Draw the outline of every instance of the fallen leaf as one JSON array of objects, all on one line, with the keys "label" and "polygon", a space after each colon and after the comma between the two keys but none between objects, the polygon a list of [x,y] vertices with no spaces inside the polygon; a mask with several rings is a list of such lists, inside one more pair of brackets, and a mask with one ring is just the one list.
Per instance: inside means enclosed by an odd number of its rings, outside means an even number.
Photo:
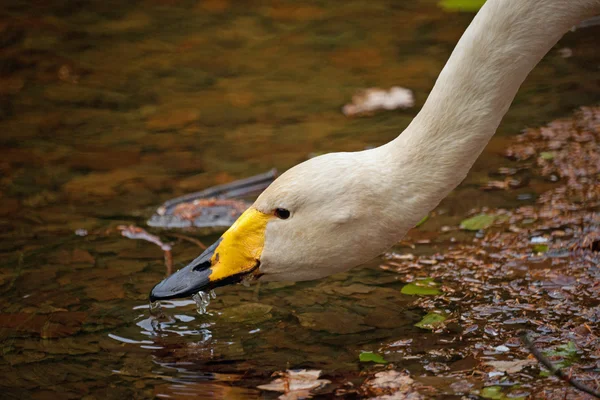
[{"label": "fallen leaf", "polygon": [[442,326],[443,322],[447,319],[447,316],[439,313],[430,312],[424,316],[422,320],[416,323],[415,326],[424,329],[434,330],[441,326]]},{"label": "fallen leaf", "polygon": [[401,290],[401,294],[412,295],[421,295],[425,296],[430,295],[440,295],[442,292],[438,289],[440,285],[431,278],[425,278],[427,279],[418,280],[414,282],[408,284],[404,286]]},{"label": "fallen leaf", "polygon": [[502,392],[502,388],[499,386],[488,386],[490,387],[486,387],[481,390],[481,397],[489,399],[504,399],[505,397],[504,393]]},{"label": "fallen leaf", "polygon": [[494,223],[496,217],[492,215],[483,214],[479,214],[479,215],[472,217],[462,221],[460,225],[461,229],[472,231],[476,231],[488,228]]},{"label": "fallen leaf", "polygon": [[361,352],[359,356],[360,363],[361,362],[373,362],[379,364],[386,364],[387,362],[382,356],[376,353],[370,352]]},{"label": "fallen leaf", "polygon": [[415,391],[413,386],[414,380],[406,373],[393,370],[387,370],[376,374],[372,379],[366,381],[361,388],[361,391],[369,396],[381,396],[380,399],[393,399],[416,400],[422,399],[422,396]]},{"label": "fallen leaf", "polygon": [[328,380],[322,379],[318,379],[321,373],[321,370],[287,370],[286,372],[280,373],[281,377],[268,384],[256,386],[257,388],[262,390],[282,392],[285,394],[279,397],[281,399],[292,399],[307,398],[311,397],[310,391],[316,389],[323,387],[331,382]]},{"label": "fallen leaf", "polygon": [[525,360],[503,361],[492,361],[486,362],[483,364],[490,366],[495,370],[501,372],[505,372],[509,374],[519,372],[523,369],[529,366],[537,364],[536,360],[530,359],[523,359]]}]

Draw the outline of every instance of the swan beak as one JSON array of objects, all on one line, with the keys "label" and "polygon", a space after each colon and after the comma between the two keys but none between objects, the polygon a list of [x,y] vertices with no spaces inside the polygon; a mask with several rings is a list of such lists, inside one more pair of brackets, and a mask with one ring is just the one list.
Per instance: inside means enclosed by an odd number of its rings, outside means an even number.
[{"label": "swan beak", "polygon": [[150,294],[150,301],[163,300],[190,296],[200,291],[212,290],[217,287],[239,282],[247,275],[251,273],[257,273],[265,240],[265,232],[267,224],[273,215],[263,213],[252,207],[243,213],[229,229],[212,245],[188,265],[165,279],[154,287]]}]

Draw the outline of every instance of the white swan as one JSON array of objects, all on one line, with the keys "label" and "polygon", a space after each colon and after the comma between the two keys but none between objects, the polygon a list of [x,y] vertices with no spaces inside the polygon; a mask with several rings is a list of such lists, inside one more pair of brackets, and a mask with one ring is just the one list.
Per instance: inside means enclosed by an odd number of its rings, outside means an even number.
[{"label": "white swan", "polygon": [[279,177],[217,242],[190,264],[155,286],[151,294],[152,300],[186,296],[196,292],[236,281],[247,275],[256,279],[295,281],[318,279],[363,264],[387,250],[461,182],[496,130],[525,77],[569,28],[600,11],[600,0],[488,0],[468,27],[442,71],[423,108],[403,133],[393,141],[375,149],[351,153],[333,153],[311,159],[290,169]]}]

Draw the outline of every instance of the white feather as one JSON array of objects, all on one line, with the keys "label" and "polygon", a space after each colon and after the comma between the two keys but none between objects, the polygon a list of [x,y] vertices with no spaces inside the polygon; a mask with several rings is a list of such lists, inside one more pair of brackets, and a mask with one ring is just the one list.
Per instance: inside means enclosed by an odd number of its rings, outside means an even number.
[{"label": "white feather", "polygon": [[334,153],[311,159],[285,172],[256,200],[255,207],[267,213],[278,207],[290,210],[291,218],[284,220],[274,220],[268,223],[260,269],[264,280],[306,280],[320,278],[365,263],[388,249],[461,182],[496,130],[525,77],[569,28],[600,11],[600,0],[488,0],[463,35],[441,73],[423,108],[404,132],[392,142],[375,149],[353,153]]}]

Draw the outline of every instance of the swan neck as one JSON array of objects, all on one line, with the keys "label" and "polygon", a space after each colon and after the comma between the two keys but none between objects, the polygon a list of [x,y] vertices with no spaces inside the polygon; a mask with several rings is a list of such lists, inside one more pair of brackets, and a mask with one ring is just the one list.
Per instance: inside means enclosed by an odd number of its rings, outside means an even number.
[{"label": "swan neck", "polygon": [[413,183],[424,194],[417,201],[430,211],[435,205],[461,182],[496,130],[526,76],[540,60],[572,26],[600,10],[600,0],[488,0],[468,27],[439,76],[424,106],[406,130],[385,148],[403,163],[398,166],[398,177],[405,184]]}]

